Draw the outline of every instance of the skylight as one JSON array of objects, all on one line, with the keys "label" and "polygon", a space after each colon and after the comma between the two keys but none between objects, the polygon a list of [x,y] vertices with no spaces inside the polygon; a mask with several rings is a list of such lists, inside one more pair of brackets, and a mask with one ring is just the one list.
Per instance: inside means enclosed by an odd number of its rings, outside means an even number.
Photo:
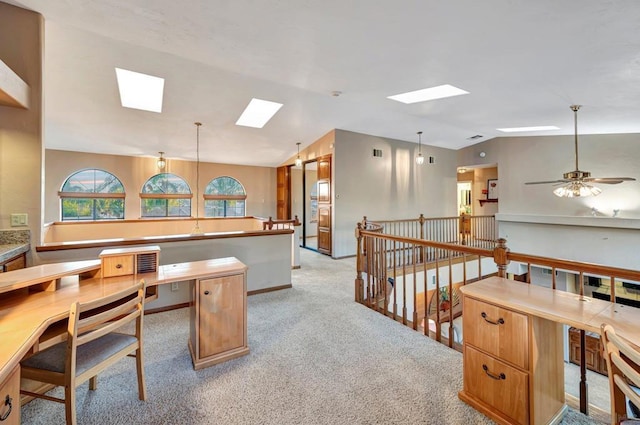
[{"label": "skylight", "polygon": [[275,114],[283,105],[279,103],[252,98],[252,99],[242,114],[237,121],[235,125],[257,128],[262,128]]},{"label": "skylight", "polygon": [[164,78],[157,77],[123,69],[115,68],[122,107],[124,107],[154,112],[160,113],[162,110]]},{"label": "skylight", "polygon": [[505,128],[499,128],[496,130],[503,132],[523,132],[538,131],[555,130],[559,130],[559,127],[555,126],[533,126],[529,127],[525,127]]},{"label": "skylight", "polygon": [[386,97],[389,99],[398,101],[406,104],[410,104],[460,95],[469,94],[469,92],[447,84],[438,86],[404,93]]}]

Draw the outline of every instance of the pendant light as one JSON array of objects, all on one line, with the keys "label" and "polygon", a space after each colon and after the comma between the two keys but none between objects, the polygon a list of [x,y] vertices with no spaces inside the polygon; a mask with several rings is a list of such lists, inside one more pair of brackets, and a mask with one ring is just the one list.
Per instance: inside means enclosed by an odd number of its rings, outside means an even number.
[{"label": "pendant light", "polygon": [[421,137],[422,131],[418,131],[417,133],[419,138],[419,150],[418,154],[415,159],[417,165],[421,165],[423,164],[425,159],[421,151]]},{"label": "pendant light", "polygon": [[164,155],[164,152],[161,151],[159,152],[160,156],[157,161],[157,168],[161,170],[162,170],[165,168],[166,164],[166,160],[163,155]]},{"label": "pendant light", "polygon": [[302,165],[302,160],[300,157],[300,146],[301,142],[298,142],[296,143],[297,147],[297,157],[295,161],[295,166],[299,167],[300,166]]},{"label": "pendant light", "polygon": [[203,233],[199,226],[199,170],[200,166],[199,151],[199,130],[202,123],[198,122],[195,122],[196,128],[196,152],[197,156],[196,167],[196,215],[195,213],[196,222],[195,227],[192,229],[191,234],[201,234]]}]

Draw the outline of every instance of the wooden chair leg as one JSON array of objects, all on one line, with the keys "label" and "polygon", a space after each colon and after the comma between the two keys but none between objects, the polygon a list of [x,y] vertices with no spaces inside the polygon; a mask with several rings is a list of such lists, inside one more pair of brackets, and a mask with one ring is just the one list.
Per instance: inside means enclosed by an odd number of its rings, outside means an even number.
[{"label": "wooden chair leg", "polygon": [[92,390],[96,390],[97,388],[97,375],[90,378],[89,383],[89,389]]},{"label": "wooden chair leg", "polygon": [[142,350],[141,346],[136,352],[136,365],[138,381],[139,399],[145,401],[146,401],[146,389],[144,371],[144,364]]},{"label": "wooden chair leg", "polygon": [[65,386],[65,409],[66,421],[67,425],[76,425],[76,414],[75,391],[75,386]]}]

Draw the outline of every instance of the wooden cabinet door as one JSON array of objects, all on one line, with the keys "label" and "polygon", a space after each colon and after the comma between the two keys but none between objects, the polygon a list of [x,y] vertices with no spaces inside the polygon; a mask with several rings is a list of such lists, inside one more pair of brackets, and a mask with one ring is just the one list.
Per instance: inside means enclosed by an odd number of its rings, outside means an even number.
[{"label": "wooden cabinet door", "polygon": [[290,188],[291,184],[290,179],[290,168],[287,166],[277,167],[277,220],[287,220],[291,218],[291,201]]},{"label": "wooden cabinet door", "polygon": [[244,276],[240,274],[210,279],[200,280],[198,291],[199,313],[199,357],[203,358],[244,346]]},{"label": "wooden cabinet door", "polygon": [[331,215],[332,211],[331,196],[332,185],[331,180],[331,155],[318,158],[317,162],[318,212],[318,226],[317,230],[318,240],[318,251],[331,256],[332,250],[332,224]]}]

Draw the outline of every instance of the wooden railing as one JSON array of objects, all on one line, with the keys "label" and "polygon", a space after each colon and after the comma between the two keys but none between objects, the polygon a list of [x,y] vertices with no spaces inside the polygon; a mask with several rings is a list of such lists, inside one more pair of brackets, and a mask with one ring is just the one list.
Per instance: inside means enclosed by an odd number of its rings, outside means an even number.
[{"label": "wooden railing", "polygon": [[276,229],[276,230],[293,228],[293,226],[299,226],[300,224],[297,214],[294,219],[284,220],[273,220],[271,216],[267,221],[263,221],[263,230],[271,230]]},{"label": "wooden railing", "polygon": [[[357,246],[357,274],[355,280],[355,300],[377,311],[451,347],[461,349],[456,320],[462,313],[462,304],[456,304],[457,287],[494,275],[571,292],[583,297],[596,296],[601,299],[633,305],[633,299],[629,300],[616,293],[616,286],[620,291],[631,286],[640,293],[640,271],[587,263],[510,252],[504,238],[491,243],[491,248],[464,245],[458,240],[454,243],[429,240],[430,234],[420,234],[419,220],[400,221],[374,222],[365,221],[357,224],[356,232]],[[587,413],[586,380],[586,365],[584,361],[580,364],[581,373],[580,388],[580,405],[582,413]],[[581,347],[581,359],[585,359],[586,338],[584,331],[580,331]],[[407,234],[417,234],[421,237],[411,237]],[[598,285],[588,285],[594,279]],[[444,218],[442,223],[450,222],[449,218]],[[386,233],[390,230],[401,235]],[[640,307],[640,295],[637,302]]]},{"label": "wooden railing", "polygon": [[389,235],[449,243],[457,243],[476,247],[493,248],[497,235],[494,215],[474,216],[464,214],[460,216],[448,217],[427,218],[421,213],[418,218],[412,219],[388,220],[369,220],[365,216],[362,222],[365,229],[368,224],[382,227],[384,233]]}]

